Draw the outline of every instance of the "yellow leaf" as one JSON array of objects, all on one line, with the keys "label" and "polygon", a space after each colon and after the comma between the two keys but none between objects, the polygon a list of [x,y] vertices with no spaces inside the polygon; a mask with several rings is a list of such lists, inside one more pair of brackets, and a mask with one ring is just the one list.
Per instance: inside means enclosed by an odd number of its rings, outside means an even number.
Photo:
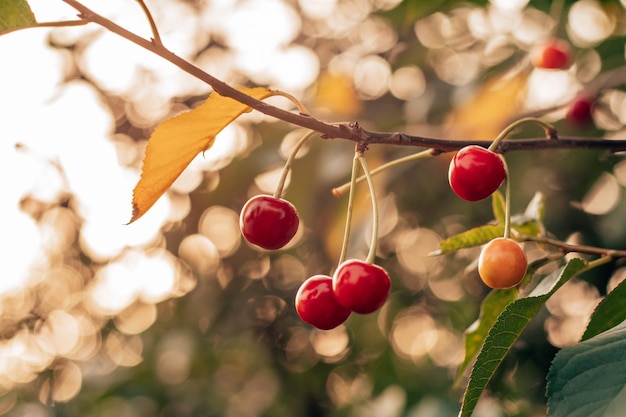
[{"label": "yellow leaf", "polygon": [[[212,92],[204,103],[192,110],[178,115],[159,124],[154,131],[149,139],[144,158],[141,177],[133,192],[133,213],[130,224],[145,214],[199,153],[207,150],[213,145],[216,135],[224,128],[244,112],[249,112],[251,108],[233,99]],[[239,91],[261,100],[276,94],[271,90],[264,88],[244,88]]]},{"label": "yellow leaf", "polygon": [[502,129],[516,119],[519,114],[526,89],[528,73],[520,72],[513,74],[498,75],[484,82],[477,90],[474,96],[466,103],[454,109],[448,122],[450,126],[445,136],[470,140],[489,139],[494,139]]},{"label": "yellow leaf", "polygon": [[329,73],[324,73],[319,78],[317,82],[317,89],[315,97],[317,106],[325,108],[331,113],[335,115],[339,114],[345,117],[355,116],[361,109],[362,105],[357,96],[352,80],[346,75],[332,75]]}]

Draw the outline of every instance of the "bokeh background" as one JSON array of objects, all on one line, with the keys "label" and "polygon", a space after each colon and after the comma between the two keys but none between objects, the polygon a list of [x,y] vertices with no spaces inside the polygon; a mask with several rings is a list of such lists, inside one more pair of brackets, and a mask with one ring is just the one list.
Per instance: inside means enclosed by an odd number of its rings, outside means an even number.
[{"label": "bokeh background", "polygon": [[[490,201],[470,204],[459,199],[447,187],[447,155],[397,167],[376,177],[381,216],[378,262],[392,274],[392,294],[382,310],[369,316],[354,316],[333,331],[317,331],[300,322],[292,306],[296,290],[309,275],[332,273],[340,252],[347,199],[332,197],[330,190],[348,180],[354,144],[340,140],[313,139],[295,162],[285,196],[300,210],[302,228],[287,249],[270,253],[253,248],[240,238],[237,213],[251,195],[272,192],[284,162],[303,131],[254,112],[243,116],[220,133],[213,148],[196,158],[171,188],[143,218],[130,225],[132,190],[139,177],[143,152],[151,132],[159,122],[201,103],[212,90],[176,67],[91,23],[82,27],[23,30],[0,37],[0,176],[0,415],[19,417],[81,416],[85,417],[180,416],[258,417],[262,416],[455,417],[463,387],[452,384],[463,354],[463,331],[477,319],[480,302],[487,292],[474,271],[478,248],[438,257],[428,256],[443,238],[492,220]],[[166,47],[231,85],[261,85],[281,89],[299,97],[317,118],[330,121],[356,120],[368,129],[461,139],[492,139],[509,121],[534,113],[554,122],[562,135],[626,138],[625,1],[580,1],[254,0],[148,0]],[[626,163],[621,155],[581,150],[509,153],[514,211],[521,213],[538,190],[546,198],[546,228],[561,240],[626,249]],[[545,307],[509,353],[474,414],[483,417],[545,416],[544,378],[556,349],[575,343],[600,296],[626,276],[623,263],[616,262],[566,285]],[[554,35],[568,40],[575,48],[575,64],[566,71],[535,70],[527,56],[532,46]],[[152,35],[138,3],[129,0],[86,1],[85,5],[146,38]],[[366,186],[358,186],[349,257],[364,257],[369,247],[370,209]],[[586,87],[598,93],[593,125],[571,125],[563,120],[569,102]],[[38,21],[75,19],[75,11],[59,0],[31,0]],[[417,150],[391,146],[372,146],[367,155],[370,168]],[[542,136],[537,128],[528,127],[518,137]],[[271,103],[290,109],[287,100],[273,97]]]}]

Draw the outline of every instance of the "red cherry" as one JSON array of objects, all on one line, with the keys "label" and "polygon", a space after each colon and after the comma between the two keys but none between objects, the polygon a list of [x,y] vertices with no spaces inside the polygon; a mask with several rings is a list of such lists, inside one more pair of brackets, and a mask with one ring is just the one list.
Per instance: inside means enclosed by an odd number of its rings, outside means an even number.
[{"label": "red cherry", "polygon": [[246,203],[242,209],[240,217],[240,227],[243,235],[247,241],[264,249],[273,250],[281,248],[287,244],[293,237],[297,231],[299,224],[299,216],[294,206],[289,202],[285,200],[266,195],[259,195],[252,198]]},{"label": "red cherry", "polygon": [[560,39],[551,39],[546,42],[535,47],[531,53],[531,59],[535,67],[542,69],[556,69],[561,70],[569,68],[572,63],[572,57],[573,53],[570,45],[567,41]]},{"label": "red cherry", "polygon": [[504,164],[500,156],[489,150],[476,145],[469,145],[458,151],[451,161],[448,174],[449,183],[453,191],[460,197],[468,201],[477,201],[482,200],[488,197],[500,187],[506,176]]},{"label": "red cherry", "polygon": [[482,250],[479,257],[478,266],[479,275],[485,284],[490,287],[499,289],[504,288],[509,288],[518,285],[525,275],[527,268],[527,258],[521,245],[514,240],[502,237],[491,240]]},{"label": "red cherry", "polygon": [[338,302],[342,305],[349,308],[353,311],[360,314],[367,314],[375,311],[383,305],[389,295],[391,284],[390,278],[387,272],[381,267],[374,264],[370,264],[359,260],[353,259],[342,262],[338,267],[333,276],[333,291]]},{"label": "red cherry", "polygon": [[585,94],[580,94],[570,103],[565,118],[566,120],[574,125],[581,126],[587,126],[593,123],[592,113],[594,101],[593,98]]},{"label": "red cherry", "polygon": [[319,329],[328,330],[336,327],[343,323],[349,316],[352,311],[348,308],[343,306],[338,303],[334,295],[332,288],[332,278],[325,275],[316,275],[307,279],[300,287],[295,298],[295,304],[296,310],[300,318],[305,322]]}]

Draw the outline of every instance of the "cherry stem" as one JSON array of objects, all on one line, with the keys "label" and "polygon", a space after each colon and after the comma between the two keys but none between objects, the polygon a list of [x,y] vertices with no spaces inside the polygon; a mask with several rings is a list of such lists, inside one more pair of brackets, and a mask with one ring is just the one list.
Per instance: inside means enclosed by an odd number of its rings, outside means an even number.
[{"label": "cherry stem", "polygon": [[591,246],[573,244],[547,237],[540,237],[521,235],[520,240],[542,243],[554,246],[560,249],[564,253],[582,253],[604,257],[622,258],[626,257],[626,250],[609,249]]},{"label": "cherry stem", "polygon": [[0,31],[0,36],[17,31],[25,29],[41,28],[46,27],[69,27],[80,26],[85,25],[92,22],[90,20],[82,19],[77,20],[57,21],[42,22],[38,22],[33,24],[23,26],[15,27]]},{"label": "cherry stem", "polygon": [[504,165],[505,175],[505,213],[504,236],[506,239],[510,238],[511,226],[511,189],[509,173],[508,165],[505,158],[501,155],[499,155]]},{"label": "cherry stem", "polygon": [[342,247],[338,263],[341,264],[346,258],[347,252],[348,250],[350,233],[352,217],[354,190],[356,186],[357,173],[358,169],[358,163],[357,163],[359,155],[358,150],[353,158],[351,175],[350,190],[348,196],[348,201],[346,217],[346,222],[344,232]]},{"label": "cherry stem", "polygon": [[[428,149],[423,151],[409,155],[390,161],[379,166],[369,172],[371,176],[373,176],[387,169],[394,167],[403,163],[414,161],[422,159],[436,155],[433,149]],[[338,187],[332,188],[332,194],[336,197],[341,197],[351,187],[349,182]],[[366,174],[357,178],[356,181],[358,183],[366,179]]]},{"label": "cherry stem", "polygon": [[279,90],[272,90],[275,96],[276,95],[281,96],[286,98],[294,104],[297,108],[301,116],[311,116],[311,114],[307,107],[298,99],[293,95],[289,93]]},{"label": "cherry stem", "polygon": [[367,163],[362,153],[360,151],[357,156],[366,177],[369,189],[371,199],[372,211],[372,234],[370,244],[370,248],[366,260],[366,262],[370,264],[374,263],[377,250],[378,233],[379,223],[378,207],[374,185],[371,174],[368,168]]},{"label": "cherry stem", "polygon": [[281,176],[276,186],[273,196],[275,198],[281,198],[286,180],[289,172],[293,163],[298,152],[305,143],[318,132],[310,130],[299,140],[293,149],[285,163],[285,164],[281,173]]},{"label": "cherry stem", "polygon": [[488,149],[493,152],[497,149],[500,144],[510,133],[521,125],[527,123],[533,123],[538,125],[544,128],[546,135],[547,139],[558,139],[557,130],[550,124],[545,122],[540,119],[533,117],[520,118],[522,119],[517,120],[506,127],[496,138],[491,144]]}]

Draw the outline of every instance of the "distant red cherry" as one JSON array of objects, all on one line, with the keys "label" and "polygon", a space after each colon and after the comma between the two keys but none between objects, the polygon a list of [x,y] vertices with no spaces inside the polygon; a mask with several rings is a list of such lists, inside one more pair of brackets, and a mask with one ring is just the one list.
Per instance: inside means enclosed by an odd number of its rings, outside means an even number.
[{"label": "distant red cherry", "polygon": [[587,126],[592,124],[593,122],[592,114],[594,102],[593,98],[585,94],[580,94],[571,101],[568,108],[565,118],[571,124],[578,126]]},{"label": "distant red cherry", "polygon": [[267,195],[259,195],[250,199],[243,207],[240,216],[240,227],[243,235],[247,241],[264,249],[273,250],[281,248],[287,244],[293,237],[298,230],[299,222],[299,217],[296,209],[291,203],[285,200]]},{"label": "distant red cherry", "polygon": [[332,289],[332,278],[325,275],[316,275],[307,279],[300,287],[296,295],[295,302],[296,311],[301,319],[305,322],[319,329],[328,330],[336,327],[343,323],[349,316],[352,310],[339,304],[336,299]]},{"label": "distant red cherry", "polygon": [[372,313],[382,306],[386,300],[389,294],[391,286],[390,278],[387,272],[381,267],[374,264],[370,264],[359,260],[353,259],[342,262],[338,267],[333,276],[333,291],[337,300],[339,303],[357,313],[364,314]]},{"label": "distant red cherry", "polygon": [[551,39],[533,48],[531,52],[531,59],[535,67],[542,69],[556,69],[561,70],[569,68],[571,66],[573,53],[570,45],[567,41],[560,39]]},{"label": "distant red cherry", "polygon": [[468,201],[477,201],[482,200],[488,197],[500,187],[506,176],[506,172],[504,164],[500,156],[489,150],[479,146],[474,145],[470,145],[459,150],[453,158],[450,163],[448,175],[449,183],[453,191],[461,198]]}]

